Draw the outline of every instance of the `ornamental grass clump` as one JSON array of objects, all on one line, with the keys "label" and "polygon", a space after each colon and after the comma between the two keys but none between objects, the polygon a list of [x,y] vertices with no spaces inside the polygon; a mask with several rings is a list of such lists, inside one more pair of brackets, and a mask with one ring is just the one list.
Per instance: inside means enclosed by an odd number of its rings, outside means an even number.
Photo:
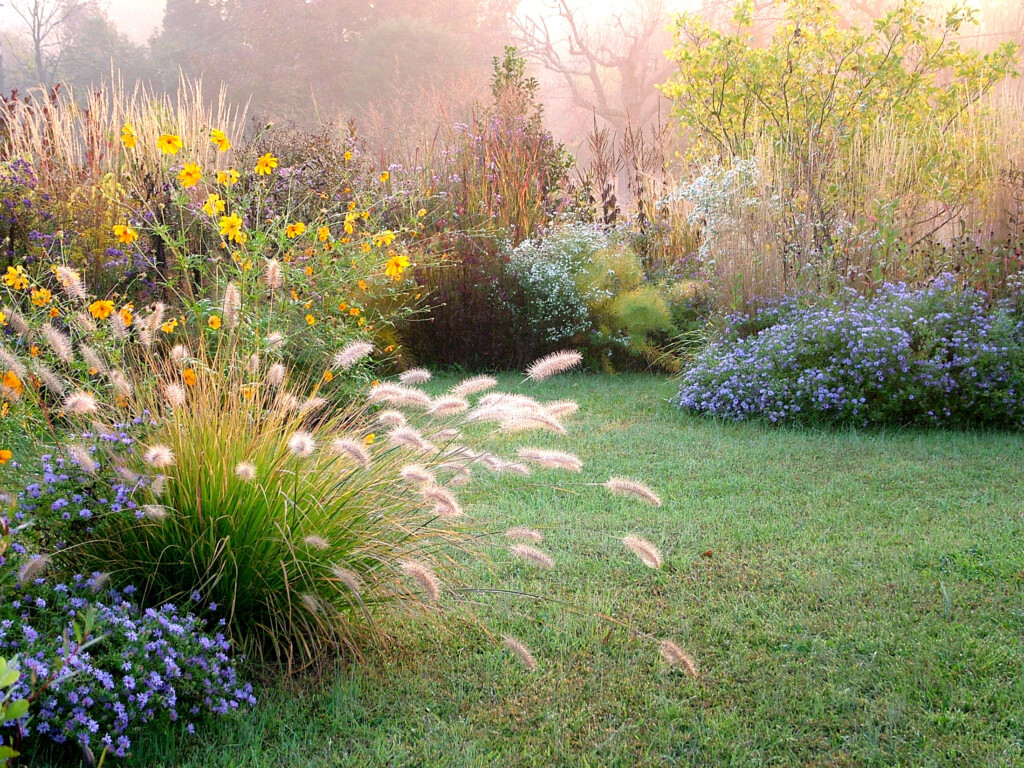
[{"label": "ornamental grass clump", "polygon": [[772,422],[828,422],[863,426],[874,425],[1008,428],[1024,426],[1024,323],[1013,301],[992,302],[984,292],[958,287],[953,275],[943,275],[927,288],[912,290],[901,284],[888,284],[872,297],[850,295],[823,305],[804,306],[791,299],[764,308],[752,317],[735,317],[721,340],[700,356],[684,378],[674,402],[682,408],[734,420],[764,418]]}]

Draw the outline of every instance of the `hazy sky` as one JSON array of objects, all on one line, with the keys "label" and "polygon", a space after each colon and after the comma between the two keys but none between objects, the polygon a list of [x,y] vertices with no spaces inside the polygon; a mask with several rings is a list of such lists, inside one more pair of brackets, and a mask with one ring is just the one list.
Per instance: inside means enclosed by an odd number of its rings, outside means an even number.
[{"label": "hazy sky", "polygon": [[135,42],[144,42],[159,25],[162,19],[165,4],[165,0],[109,0],[109,12],[111,17],[124,32]]}]

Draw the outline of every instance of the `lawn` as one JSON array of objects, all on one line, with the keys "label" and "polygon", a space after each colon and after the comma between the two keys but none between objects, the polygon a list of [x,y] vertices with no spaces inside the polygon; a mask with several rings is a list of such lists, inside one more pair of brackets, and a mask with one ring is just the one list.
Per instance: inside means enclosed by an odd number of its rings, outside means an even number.
[{"label": "lawn", "polygon": [[[479,586],[526,591],[549,600],[480,595],[479,624],[457,615],[442,629],[394,626],[400,646],[325,672],[319,682],[262,690],[259,709],[205,729],[201,738],[165,734],[148,737],[135,764],[191,766],[703,766],[1022,765],[1024,756],[1024,443],[1018,433],[800,431],[698,420],[666,405],[676,386],[658,377],[575,375],[523,389],[550,398],[573,397],[583,408],[571,421],[569,444],[586,462],[583,479],[601,481],[614,474],[642,479],[664,496],[659,510],[573,484],[560,474],[535,475],[526,489],[521,478],[482,477],[460,494],[468,510],[497,527],[526,523],[543,530],[558,569],[538,572],[512,560],[496,541],[491,567],[476,567]],[[653,644],[599,617],[599,613],[680,644],[694,654],[702,674],[698,681],[665,666]],[[623,549],[619,538],[633,532],[659,545],[667,562],[661,571],[649,571]],[[505,631],[524,639],[540,660],[538,672],[526,672],[499,644]]]}]

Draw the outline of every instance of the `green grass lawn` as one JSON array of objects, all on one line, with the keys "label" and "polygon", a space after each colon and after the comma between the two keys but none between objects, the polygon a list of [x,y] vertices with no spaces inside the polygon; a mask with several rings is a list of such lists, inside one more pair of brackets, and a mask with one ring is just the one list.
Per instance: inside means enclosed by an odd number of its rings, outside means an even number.
[{"label": "green grass lawn", "polygon": [[[583,406],[565,438],[539,442],[571,446],[586,462],[583,479],[602,482],[615,473],[649,482],[666,500],[659,510],[614,497],[557,472],[527,478],[483,477],[460,494],[468,510],[497,527],[525,523],[545,530],[545,549],[559,561],[556,571],[529,569],[495,547],[491,568],[477,568],[480,586],[519,590],[580,605],[581,614],[552,603],[482,595],[479,626],[456,615],[441,633],[422,627],[394,627],[407,637],[402,647],[326,673],[319,684],[262,689],[259,709],[206,729],[198,739],[166,734],[145,742],[137,764],[189,766],[863,766],[1024,766],[1024,442],[1018,434],[799,431],[696,420],[666,405],[674,383],[650,376],[579,376],[522,389],[547,398],[573,397]],[[702,676],[696,681],[663,665],[655,646],[596,617],[597,611],[679,644],[696,656]],[[658,572],[645,569],[618,541],[633,532],[659,545],[667,564]],[[527,672],[499,645],[506,631],[530,644],[541,664],[537,673]]]}]

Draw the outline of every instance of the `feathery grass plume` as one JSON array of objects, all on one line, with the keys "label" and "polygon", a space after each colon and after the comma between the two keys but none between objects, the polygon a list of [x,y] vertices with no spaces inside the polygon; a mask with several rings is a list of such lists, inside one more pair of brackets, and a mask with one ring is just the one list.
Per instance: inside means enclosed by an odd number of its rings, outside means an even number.
[{"label": "feathery grass plume", "polygon": [[116,312],[110,316],[109,321],[110,326],[115,336],[120,340],[127,340],[129,335],[129,330],[127,325],[119,312]]},{"label": "feathery grass plume", "polygon": [[413,485],[436,484],[436,477],[431,472],[421,465],[412,464],[404,467],[398,473],[401,479]]},{"label": "feathery grass plume", "polygon": [[446,428],[435,433],[435,437],[442,440],[453,440],[458,439],[461,435],[461,431],[455,428]]},{"label": "feathery grass plume", "polygon": [[268,385],[275,388],[279,387],[284,383],[287,373],[287,369],[285,365],[281,363],[274,363],[268,370],[266,379]]},{"label": "feathery grass plume", "polygon": [[227,327],[233,329],[237,326],[242,305],[242,296],[239,287],[232,281],[226,285],[221,308],[224,322]]},{"label": "feathery grass plume", "polygon": [[349,343],[338,352],[335,355],[332,360],[332,366],[343,371],[351,368],[362,359],[372,353],[374,349],[373,344],[365,341],[354,341]]},{"label": "feathery grass plume", "polygon": [[267,336],[266,341],[271,348],[277,349],[283,346],[285,341],[283,334],[279,332],[272,332]]},{"label": "feathery grass plume", "polygon": [[662,506],[662,500],[655,492],[643,484],[633,480],[613,477],[603,484],[610,492],[616,495],[627,496],[639,499],[653,506],[658,507]]},{"label": "feathery grass plume", "polygon": [[528,367],[526,373],[527,378],[536,381],[542,381],[569,370],[582,362],[582,355],[576,351],[565,350],[553,353],[541,358]]},{"label": "feathery grass plume", "polygon": [[354,595],[357,599],[361,597],[363,585],[361,580],[355,572],[337,565],[333,565],[331,569],[332,575],[346,586]]},{"label": "feathery grass plume", "polygon": [[68,447],[68,453],[72,461],[80,467],[81,469],[89,474],[95,474],[99,468],[99,464],[93,459],[88,450],[79,445],[72,445]]},{"label": "feathery grass plume", "polygon": [[45,387],[51,392],[57,395],[63,395],[66,390],[65,384],[53,370],[40,361],[37,360],[32,362],[32,370],[34,374]]},{"label": "feathery grass plume", "polygon": [[311,396],[304,401],[298,409],[300,414],[304,415],[308,415],[322,409],[328,404],[328,400],[326,398],[317,396]]},{"label": "feathery grass plume", "polygon": [[300,599],[303,604],[310,613],[320,613],[322,610],[321,602],[317,596],[307,592],[300,595]]},{"label": "feathery grass plume", "polygon": [[5,316],[7,322],[16,333],[23,336],[29,332],[29,326],[27,322],[17,309],[9,305],[4,305],[1,309]]},{"label": "feathery grass plume", "polygon": [[564,399],[553,401],[545,405],[545,410],[547,414],[557,419],[565,416],[569,416],[575,414],[579,410],[579,406],[575,401]]},{"label": "feathery grass plume", "polygon": [[162,302],[156,302],[151,313],[146,318],[144,324],[147,330],[154,336],[160,329],[165,317],[167,305]]},{"label": "feathery grass plume", "polygon": [[642,538],[631,536],[627,536],[622,539],[623,544],[635,554],[641,561],[646,566],[652,569],[660,569],[663,562],[661,553],[652,543]]},{"label": "feathery grass plume", "polygon": [[265,265],[264,278],[268,288],[273,291],[283,286],[283,278],[282,269],[280,263],[277,259],[269,259]]},{"label": "feathery grass plume", "polygon": [[560,469],[577,473],[582,472],[583,462],[576,456],[568,452],[522,447],[516,453],[524,460],[545,468]]},{"label": "feathery grass plume", "polygon": [[171,382],[164,384],[162,390],[164,399],[167,404],[173,407],[180,407],[184,405],[186,401],[186,392],[183,386],[177,383]]},{"label": "feathery grass plume", "polygon": [[170,356],[171,360],[179,364],[185,361],[189,356],[189,352],[187,348],[180,344],[175,344],[170,351]]},{"label": "feathery grass plume", "polygon": [[694,678],[698,678],[699,676],[695,663],[691,656],[682,650],[678,645],[668,639],[660,641],[659,646],[660,653],[663,658],[669,665],[683,669]]},{"label": "feathery grass plume", "polygon": [[340,438],[334,440],[331,444],[331,450],[338,455],[345,456],[354,461],[365,469],[368,469],[371,465],[371,455],[368,449],[363,442],[348,438]]},{"label": "feathery grass plume", "polygon": [[18,579],[18,583],[23,586],[31,583],[42,576],[49,564],[49,558],[46,556],[38,556],[26,563],[19,573]]},{"label": "feathery grass plume", "polygon": [[70,298],[84,301],[87,297],[87,290],[78,272],[65,266],[55,266],[55,275],[59,284]]},{"label": "feathery grass plume", "polygon": [[434,399],[428,411],[429,415],[440,416],[447,416],[466,411],[469,407],[469,403],[464,399],[449,395],[444,395]]},{"label": "feathery grass plume", "polygon": [[162,445],[155,445],[148,448],[144,455],[145,462],[156,469],[162,469],[173,465],[175,460],[174,453],[169,447]]},{"label": "feathery grass plume", "polygon": [[293,433],[289,439],[287,444],[289,450],[292,454],[301,458],[307,458],[314,453],[316,446],[313,436],[308,432],[300,430]]},{"label": "feathery grass plume", "polygon": [[433,602],[439,601],[442,589],[441,583],[431,568],[421,563],[413,561],[402,561],[399,565],[400,570],[405,574],[417,582],[426,598]]},{"label": "feathery grass plume", "polygon": [[154,338],[154,334],[150,329],[148,323],[137,323],[138,337],[140,342],[145,348],[149,349],[152,345]]},{"label": "feathery grass plume", "polygon": [[278,398],[276,405],[279,410],[286,412],[290,412],[298,410],[300,407],[300,403],[297,397],[290,393],[282,393]]},{"label": "feathery grass plume", "polygon": [[5,384],[0,384],[0,399],[5,399],[12,402],[16,402],[20,400],[22,395],[22,389],[10,387]]},{"label": "feathery grass plume", "polygon": [[125,482],[133,485],[139,482],[142,476],[125,467],[121,466],[118,466],[114,468],[117,475]]},{"label": "feathery grass plume", "polygon": [[388,432],[388,439],[397,445],[411,448],[423,452],[429,452],[434,450],[435,446],[423,437],[419,431],[407,425],[396,427]]},{"label": "feathery grass plume", "polygon": [[166,487],[167,479],[166,475],[157,475],[152,481],[150,485],[150,490],[155,497],[161,497]]},{"label": "feathery grass plume", "polygon": [[108,367],[103,359],[94,349],[87,345],[79,344],[79,350],[86,363],[99,374],[105,375],[108,371]]},{"label": "feathery grass plume", "polygon": [[0,346],[0,370],[8,370],[14,373],[20,379],[24,380],[27,376],[27,372],[25,367],[16,356],[9,352],[6,348]]},{"label": "feathery grass plume", "polygon": [[404,426],[407,422],[406,416],[397,410],[383,410],[377,414],[377,421],[382,427],[400,426]]},{"label": "feathery grass plume", "polygon": [[491,421],[501,423],[507,421],[520,412],[515,409],[507,406],[499,405],[478,405],[469,412],[465,417],[465,421],[470,423]]},{"label": "feathery grass plume", "polygon": [[490,456],[484,463],[487,468],[496,473],[503,474],[513,474],[523,476],[529,476],[533,473],[530,468],[523,464],[502,459],[499,457]]},{"label": "feathery grass plume", "polygon": [[254,464],[249,462],[239,462],[234,469],[235,476],[247,482],[254,480],[256,476],[256,468]]},{"label": "feathery grass plume", "polygon": [[536,413],[518,412],[512,414],[500,424],[499,431],[505,433],[516,433],[528,431],[543,430],[562,435],[567,434],[567,430],[554,418],[545,413]]},{"label": "feathery grass plume", "polygon": [[120,395],[126,398],[131,396],[133,391],[133,387],[128,379],[122,371],[115,369],[111,369],[108,374],[108,379],[115,391]]},{"label": "feathery grass plume", "polygon": [[99,594],[110,581],[110,577],[108,573],[101,573],[92,579],[91,591],[95,594]]},{"label": "feathery grass plume", "polygon": [[401,406],[415,407],[425,410],[429,410],[433,402],[429,395],[421,390],[401,384],[383,383],[371,388],[366,400],[370,404],[382,401]]},{"label": "feathery grass plume", "polygon": [[504,535],[507,539],[516,540],[529,541],[535,543],[539,543],[544,539],[541,533],[525,526],[517,526],[507,530]]},{"label": "feathery grass plume", "polygon": [[455,496],[445,488],[434,485],[430,485],[421,488],[419,492],[421,497],[426,503],[431,504],[433,513],[447,519],[461,517],[463,512]]},{"label": "feathery grass plume", "polygon": [[512,652],[529,671],[535,671],[537,668],[537,662],[534,656],[525,644],[521,641],[509,635],[503,635],[503,641],[505,648]]},{"label": "feathery grass plume", "polygon": [[68,364],[73,363],[73,349],[70,337],[48,322],[42,327],[41,332],[48,345],[53,351],[59,359]]},{"label": "feathery grass plume", "polygon": [[246,368],[248,375],[255,376],[258,372],[260,367],[261,359],[259,353],[254,353],[250,356]]},{"label": "feathery grass plume", "polygon": [[168,515],[167,509],[163,506],[149,504],[142,507],[144,517],[147,519],[159,522],[165,519]]},{"label": "feathery grass plume", "polygon": [[95,334],[97,330],[96,324],[88,312],[81,310],[71,316],[71,319],[82,332],[89,335]]},{"label": "feathery grass plume", "polygon": [[95,397],[90,393],[83,391],[77,391],[68,395],[63,402],[63,409],[65,413],[76,416],[81,416],[93,414],[98,410],[98,405]]},{"label": "feathery grass plume", "polygon": [[510,551],[516,556],[523,560],[542,568],[549,569],[555,567],[555,562],[550,556],[536,548],[524,544],[521,544],[510,547]]},{"label": "feathery grass plume", "polygon": [[330,544],[325,538],[314,534],[310,534],[303,538],[304,543],[310,548],[320,550],[325,550],[329,548]]},{"label": "feathery grass plume", "polygon": [[493,376],[482,375],[466,379],[460,383],[452,387],[449,392],[452,396],[464,398],[495,387],[498,385],[498,381]]},{"label": "feathery grass plume", "polygon": [[432,375],[429,370],[422,368],[413,368],[401,373],[398,378],[404,384],[421,384],[431,381]]},{"label": "feathery grass plume", "polygon": [[495,406],[504,407],[513,410],[527,412],[541,412],[545,409],[542,404],[534,398],[516,393],[500,392],[493,392],[486,395],[478,400],[477,407],[484,407]]}]

